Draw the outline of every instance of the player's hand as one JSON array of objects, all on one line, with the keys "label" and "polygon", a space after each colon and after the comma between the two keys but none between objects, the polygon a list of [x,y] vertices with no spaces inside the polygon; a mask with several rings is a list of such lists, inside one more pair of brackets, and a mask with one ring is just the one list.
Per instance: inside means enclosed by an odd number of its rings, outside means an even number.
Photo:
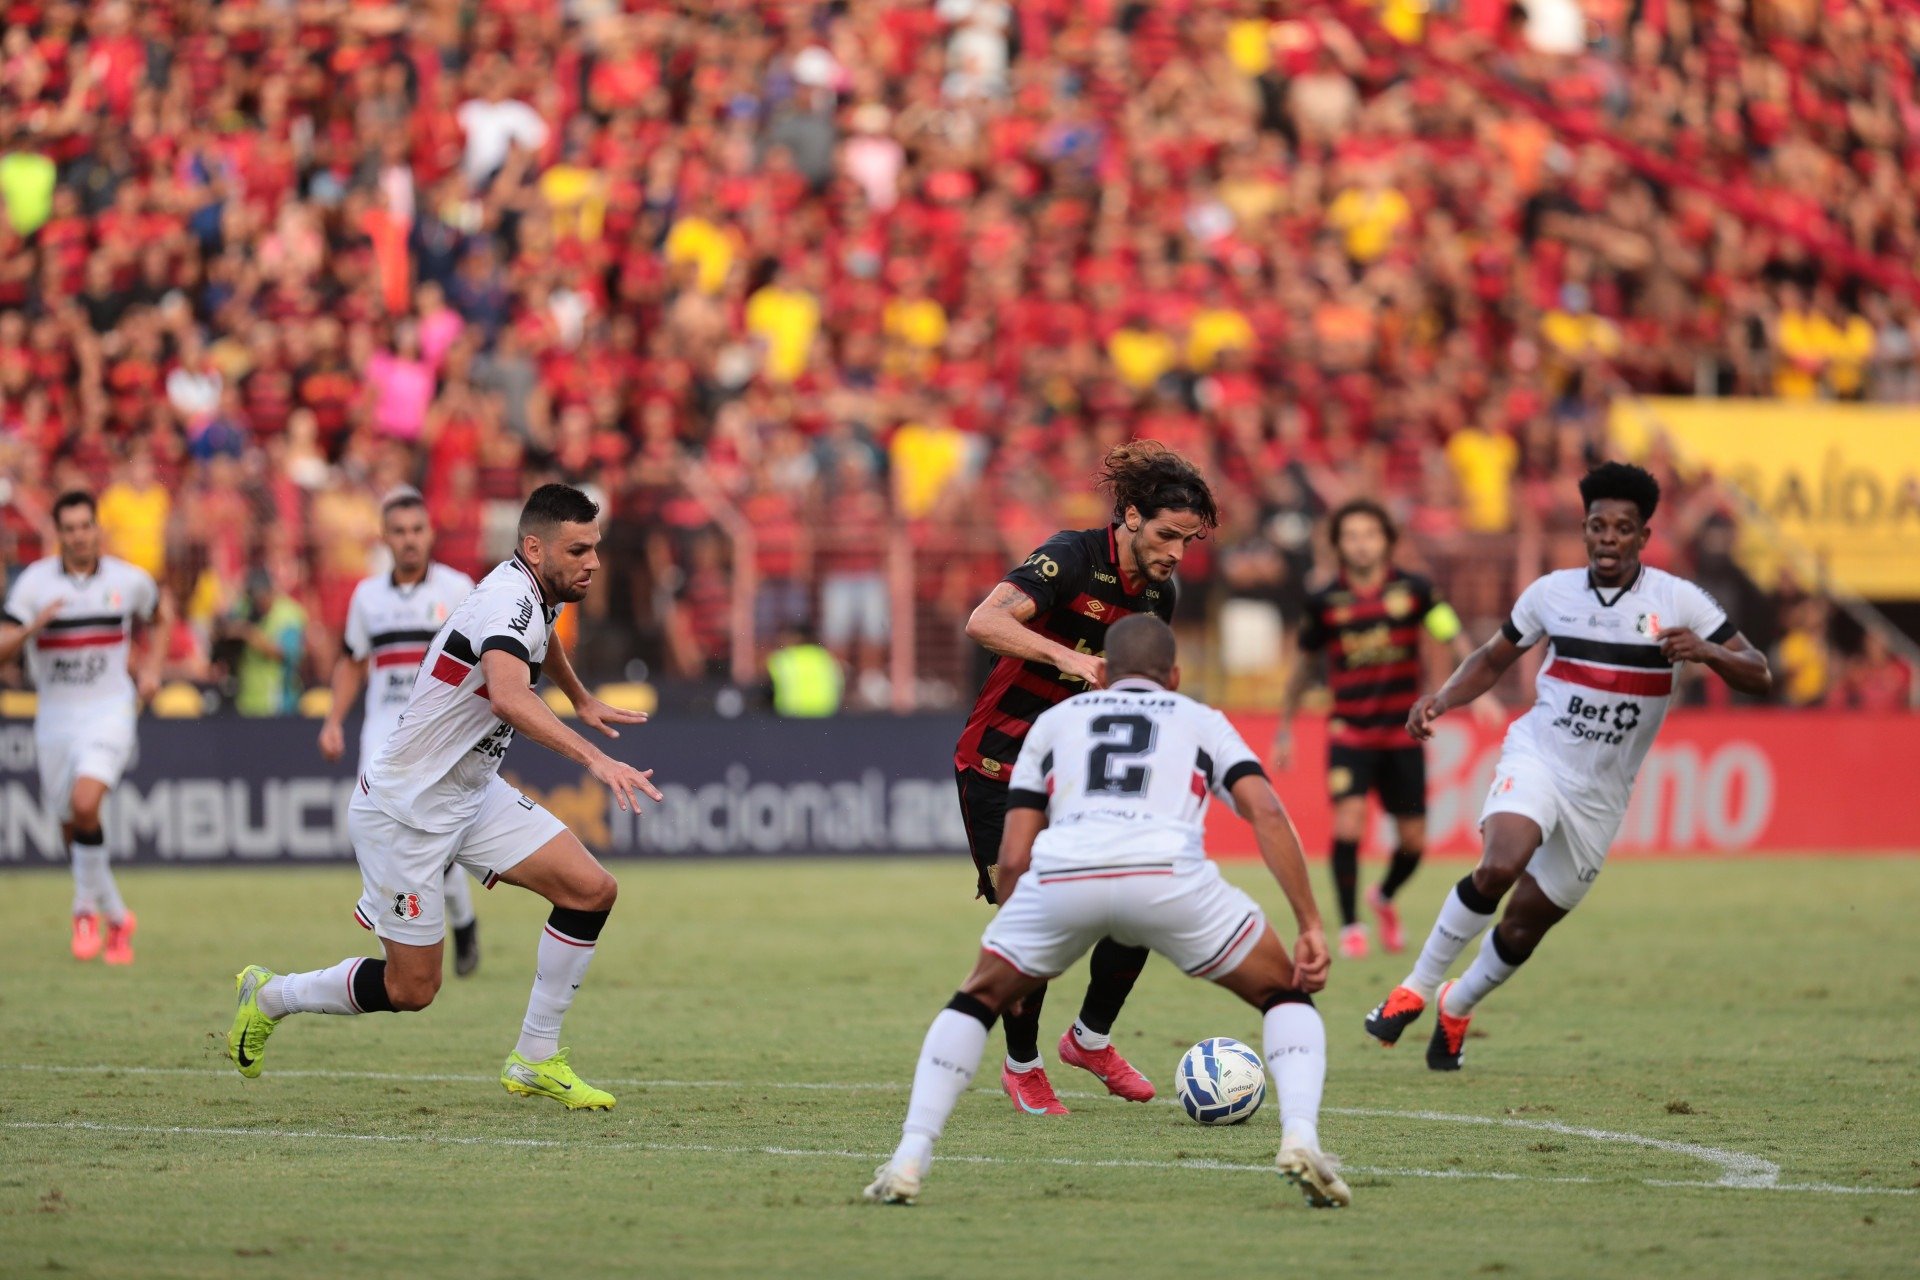
[{"label": "player's hand", "polygon": [[1323,930],[1316,927],[1302,931],[1296,940],[1293,957],[1294,983],[1297,988],[1308,993],[1319,991],[1326,985],[1331,963],[1331,958]]},{"label": "player's hand", "polygon": [[1291,729],[1283,729],[1277,732],[1270,747],[1267,762],[1272,772],[1281,773],[1290,771],[1293,760],[1293,735]]},{"label": "player's hand", "polygon": [[143,705],[150,702],[159,690],[161,682],[157,675],[142,669],[136,675],[135,679],[137,700]]},{"label": "player's hand", "polygon": [[1104,688],[1106,677],[1106,664],[1103,656],[1072,651],[1066,655],[1057,666],[1064,676],[1084,681],[1090,689]]},{"label": "player's hand", "polygon": [[639,807],[639,795],[644,795],[657,802],[663,801],[663,795],[650,781],[654,770],[641,770],[602,754],[589,767],[589,774],[611,790],[622,811],[637,811]]},{"label": "player's hand", "polygon": [[67,601],[63,598],[46,605],[38,612],[27,629],[28,634],[36,634],[43,630],[58,614],[65,605]]},{"label": "player's hand", "polygon": [[1421,696],[1410,711],[1407,723],[1407,731],[1413,739],[1424,742],[1432,738],[1434,732],[1432,725],[1446,710],[1437,693]]},{"label": "player's hand", "polygon": [[1675,663],[1683,661],[1705,662],[1714,647],[1687,627],[1662,629],[1657,635],[1661,651],[1668,661]]},{"label": "player's hand", "polygon": [[621,735],[614,725],[635,725],[647,723],[649,716],[644,712],[623,710],[590,696],[584,703],[575,707],[576,715],[581,722],[593,728],[608,738],[617,739]]},{"label": "player's hand", "polygon": [[318,747],[324,759],[330,762],[338,762],[344,754],[344,734],[340,724],[329,721],[324,723],[318,736]]}]

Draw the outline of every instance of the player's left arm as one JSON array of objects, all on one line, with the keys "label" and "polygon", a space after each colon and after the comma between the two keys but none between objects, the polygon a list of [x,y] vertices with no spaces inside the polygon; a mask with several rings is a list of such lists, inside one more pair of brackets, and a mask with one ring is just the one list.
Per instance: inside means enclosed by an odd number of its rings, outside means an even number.
[{"label": "player's left arm", "polygon": [[566,648],[557,635],[550,639],[547,657],[542,669],[572,704],[580,721],[609,738],[617,738],[621,735],[615,725],[637,725],[648,721],[647,713],[617,708],[591,695],[571,664]]},{"label": "player's left arm", "polygon": [[1719,643],[1702,637],[1689,627],[1665,628],[1659,634],[1661,652],[1671,662],[1691,661],[1706,666],[1736,691],[1757,697],[1769,696],[1773,686],[1772,674],[1766,656],[1747,641],[1743,634],[1734,631]]},{"label": "player's left arm", "polygon": [[150,701],[160,688],[172,618],[171,600],[149,581],[150,605],[143,613],[136,613],[135,623],[143,647],[135,674],[137,698],[143,703]]}]

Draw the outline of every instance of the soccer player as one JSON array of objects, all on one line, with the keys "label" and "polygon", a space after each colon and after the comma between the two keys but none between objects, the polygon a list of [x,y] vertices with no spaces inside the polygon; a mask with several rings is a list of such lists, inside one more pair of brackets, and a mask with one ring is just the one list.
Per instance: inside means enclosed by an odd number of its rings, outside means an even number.
[{"label": "soccer player", "polygon": [[[1297,835],[1254,755],[1222,714],[1178,694],[1175,636],[1164,622],[1148,614],[1116,622],[1105,639],[1111,685],[1079,694],[1038,716],[1013,766],[1000,868],[1001,908],[984,933],[974,970],[926,1033],[900,1144],[864,1193],[871,1202],[911,1203],[920,1192],[935,1142],[978,1067],[993,1020],[1104,938],[1160,952],[1192,976],[1213,980],[1264,1012],[1264,1057],[1277,1087],[1283,1134],[1276,1164],[1316,1208],[1347,1205],[1351,1194],[1318,1144],[1317,1120],[1325,1072],[1325,1029],[1310,997],[1326,980],[1330,959]],[[1291,957],[1251,896],[1226,882],[1203,848],[1206,810],[1216,794],[1252,824],[1262,857],[1288,899],[1299,931]]]},{"label": "soccer player", "polygon": [[360,777],[347,819],[365,885],[355,916],[382,939],[384,959],[350,957],[325,970],[279,975],[251,963],[236,976],[237,1006],[227,1050],[243,1077],[258,1077],[267,1040],[281,1020],[298,1012],[349,1015],[425,1009],[442,978],[443,871],[453,859],[491,883],[501,880],[527,888],[553,904],[538,947],[532,992],[518,1042],[505,1061],[500,1081],[510,1093],[553,1098],[571,1109],[611,1109],[615,1096],[580,1079],[559,1042],[562,1019],[581,983],[617,894],[616,881],[554,815],[498,778],[501,760],[517,732],[583,766],[628,811],[642,794],[660,800],[647,772],[613,759],[561,723],[532,687],[543,669],[570,699],[582,723],[615,738],[618,726],[646,720],[590,697],[551,633],[562,606],[582,599],[599,564],[598,506],[579,490],[553,483],[535,490],[520,513],[518,551],[483,580],[436,633],[399,723]]},{"label": "soccer player", "polygon": [[[1140,613],[1171,619],[1177,594],[1173,575],[1188,546],[1218,524],[1213,495],[1197,468],[1156,441],[1137,441],[1113,449],[1105,459],[1101,483],[1113,495],[1113,522],[1104,528],[1056,533],[991,591],[969,619],[966,634],[998,656],[955,750],[956,777],[962,814],[977,875],[977,896],[998,903],[997,870],[1012,765],[1037,715],[1077,692],[1103,685],[1105,636],[1113,622]],[[1103,939],[1092,951],[1090,981],[1078,1020],[1059,1042],[1061,1060],[1092,1072],[1115,1096],[1145,1102],[1155,1089],[1109,1043],[1112,1026],[1147,957],[1146,949]],[[1004,1017],[1007,1051],[1001,1079],[1018,1110],[1031,1114],[1067,1114],[1045,1074],[1038,1041],[1044,985]]]},{"label": "soccer player", "polygon": [[[1341,505],[1330,517],[1327,534],[1338,564],[1338,577],[1311,595],[1300,643],[1304,654],[1325,653],[1334,709],[1328,725],[1327,783],[1333,803],[1332,870],[1342,922],[1338,945],[1344,957],[1363,958],[1369,943],[1357,909],[1358,854],[1368,821],[1367,794],[1374,790],[1396,827],[1396,845],[1381,883],[1368,891],[1368,902],[1379,923],[1382,947],[1389,953],[1401,952],[1404,938],[1393,899],[1419,866],[1426,839],[1426,783],[1424,749],[1405,740],[1403,727],[1422,680],[1420,631],[1451,647],[1457,662],[1471,654],[1458,617],[1427,579],[1401,570],[1391,560],[1397,532],[1385,508],[1365,498]],[[1293,720],[1299,700],[1315,676],[1314,664],[1302,657],[1282,695],[1280,724],[1268,762],[1281,771],[1292,768]]]},{"label": "soccer player", "polygon": [[[434,536],[423,496],[411,487],[399,487],[382,501],[382,537],[393,559],[391,573],[363,579],[355,588],[349,604],[344,636],[345,651],[336,661],[331,677],[332,702],[319,734],[319,749],[326,760],[339,761],[344,753],[343,722],[364,685],[367,693],[358,757],[362,772],[370,765],[408,703],[423,658],[440,627],[475,586],[467,575],[430,559]],[[456,975],[466,977],[479,965],[478,925],[466,871],[451,862],[444,872],[443,898],[454,939]]]},{"label": "soccer player", "polygon": [[[1426,1063],[1432,1070],[1458,1070],[1470,1018],[1477,1004],[1528,959],[1546,932],[1577,906],[1592,886],[1630,801],[1633,780],[1667,712],[1679,661],[1703,664],[1735,690],[1758,696],[1772,688],[1768,665],[1707,593],[1693,583],[1640,563],[1660,494],[1655,477],[1639,467],[1609,461],[1580,480],[1588,567],[1550,572],[1523,591],[1508,622],[1458,668],[1440,689],[1417,700],[1406,723],[1415,740],[1428,739],[1436,718],[1486,693],[1525,650],[1546,638],[1551,652],[1537,679],[1535,705],[1509,729],[1482,815],[1483,857],[1449,895],[1411,973],[1365,1020],[1366,1032],[1391,1047],[1432,1001],[1439,1005]],[[1462,979],[1442,982],[1461,950],[1487,927],[1510,890],[1506,908]]]},{"label": "soccer player", "polygon": [[137,919],[124,903],[110,868],[101,819],[102,803],[136,757],[136,710],[157,690],[164,645],[148,644],[136,678],[129,675],[130,641],[135,627],[152,621],[160,603],[156,583],[145,570],[102,552],[95,498],[84,492],[70,491],[57,498],[53,510],[58,553],[26,566],[8,592],[0,625],[0,662],[8,662],[25,650],[27,670],[37,690],[35,737],[43,804],[57,813],[70,854],[74,886],[71,950],[77,960],[102,956],[109,965],[131,965]]}]

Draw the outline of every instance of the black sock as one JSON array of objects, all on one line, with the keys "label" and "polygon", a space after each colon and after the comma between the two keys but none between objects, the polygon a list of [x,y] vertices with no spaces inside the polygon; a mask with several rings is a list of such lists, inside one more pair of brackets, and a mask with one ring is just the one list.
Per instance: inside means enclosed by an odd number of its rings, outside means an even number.
[{"label": "black sock", "polygon": [[1103,938],[1093,949],[1090,959],[1091,976],[1078,1018],[1089,1031],[1104,1035],[1109,1033],[1150,954],[1147,948],[1119,944],[1110,938]]},{"label": "black sock", "polygon": [[1336,839],[1332,845],[1331,864],[1343,925],[1350,926],[1357,922],[1358,841]]},{"label": "black sock", "polygon": [[1417,870],[1423,854],[1422,848],[1396,848],[1391,857],[1389,868],[1380,885],[1381,895],[1390,901]]},{"label": "black sock", "polygon": [[1004,1028],[1008,1058],[1017,1062],[1031,1062],[1039,1057],[1039,1027],[1046,988],[1044,985],[1023,998],[1017,1012],[1011,1011],[1003,1013],[1001,1019]]},{"label": "black sock", "polygon": [[364,1013],[395,1011],[384,982],[386,961],[382,959],[368,959],[353,972],[351,983],[351,994],[354,1004]]}]

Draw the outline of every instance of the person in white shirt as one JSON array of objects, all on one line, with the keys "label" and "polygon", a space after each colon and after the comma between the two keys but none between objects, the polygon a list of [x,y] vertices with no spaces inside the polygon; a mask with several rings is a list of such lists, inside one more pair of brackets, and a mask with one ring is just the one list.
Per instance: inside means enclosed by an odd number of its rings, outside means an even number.
[{"label": "person in white shirt", "polygon": [[251,963],[236,976],[237,1006],[226,1047],[243,1077],[260,1075],[265,1044],[280,1020],[295,1013],[357,1014],[425,1009],[441,986],[444,931],[443,872],[455,860],[491,884],[501,880],[529,889],[553,904],[538,946],[535,978],[519,1039],[503,1066],[500,1083],[512,1094],[549,1097],[572,1109],[611,1109],[616,1099],[577,1076],[559,1039],[563,1017],[575,997],[618,892],[615,880],[560,820],[499,777],[500,763],[517,732],[579,764],[629,812],[642,795],[661,800],[648,772],[616,760],[564,725],[533,688],[544,669],[572,703],[580,722],[611,738],[620,736],[616,725],[644,723],[646,715],[617,709],[589,695],[552,633],[561,608],[584,598],[599,564],[599,507],[578,489],[552,483],[535,490],[521,512],[517,553],[492,571],[452,613],[427,649],[405,711],[359,779],[348,812],[348,826],[364,881],[355,915],[383,941],[384,959],[350,957],[325,970],[280,975]]},{"label": "person in white shirt", "polygon": [[[1311,997],[1326,981],[1330,958],[1297,836],[1254,754],[1222,714],[1179,694],[1175,638],[1166,623],[1149,613],[1116,621],[1105,634],[1109,686],[1075,695],[1038,716],[1021,749],[1011,777],[1000,860],[1001,908],[985,932],[974,970],[931,1026],[924,1041],[899,1146],[863,1194],[870,1202],[911,1203],[918,1197],[944,1124],[972,1080],[996,1017],[1107,937],[1160,952],[1192,976],[1213,980],[1264,1012],[1264,1057],[1277,1087],[1283,1127],[1277,1167],[1316,1208],[1346,1206],[1352,1195],[1317,1140],[1318,1113],[1325,1072],[1325,1031]],[[1289,901],[1299,931],[1291,956],[1252,897],[1226,881],[1204,851],[1204,823],[1212,797],[1224,798],[1252,824],[1262,857]]]},{"label": "person in white shirt", "polygon": [[43,804],[57,813],[71,855],[74,883],[71,951],[81,961],[103,955],[108,964],[131,964],[136,917],[124,904],[110,869],[101,818],[102,804],[136,758],[136,710],[158,687],[164,645],[149,643],[136,678],[128,674],[133,631],[153,619],[161,601],[154,579],[143,569],[100,552],[101,534],[94,497],[76,490],[59,496],[52,509],[59,552],[25,567],[7,594],[0,630],[0,662],[10,662],[24,651],[27,670],[37,690],[35,737]]},{"label": "person in white shirt", "polygon": [[[358,756],[361,771],[370,765],[406,708],[425,654],[438,631],[475,586],[466,574],[430,559],[434,536],[423,496],[410,486],[390,492],[381,505],[382,537],[392,559],[392,571],[360,581],[350,600],[344,633],[344,651],[334,664],[331,682],[332,701],[318,738],[323,758],[336,762],[344,756],[344,720],[365,687],[366,696]],[[453,931],[456,976],[470,976],[479,965],[478,927],[468,875],[457,864],[448,864],[443,883],[448,925]]]},{"label": "person in white shirt", "polygon": [[[1431,1070],[1459,1070],[1470,1016],[1478,1003],[1529,958],[1546,932],[1578,905],[1596,880],[1631,798],[1633,782],[1670,705],[1680,661],[1702,664],[1739,692],[1764,696],[1773,683],[1765,656],[1751,646],[1708,593],[1689,581],[1640,563],[1660,495],[1656,478],[1637,466],[1610,461],[1589,471],[1580,483],[1588,566],[1549,573],[1526,588],[1501,631],[1467,658],[1439,690],[1420,699],[1409,714],[1408,731],[1417,741],[1431,738],[1433,721],[1489,691],[1525,650],[1546,639],[1551,651],[1536,681],[1536,704],[1509,729],[1482,814],[1483,855],[1479,865],[1450,892],[1413,970],[1364,1021],[1368,1034],[1390,1047],[1432,1002],[1439,1007],[1426,1061]],[[1469,942],[1487,928],[1510,889],[1505,910],[1462,979],[1446,983],[1445,974]]]}]

